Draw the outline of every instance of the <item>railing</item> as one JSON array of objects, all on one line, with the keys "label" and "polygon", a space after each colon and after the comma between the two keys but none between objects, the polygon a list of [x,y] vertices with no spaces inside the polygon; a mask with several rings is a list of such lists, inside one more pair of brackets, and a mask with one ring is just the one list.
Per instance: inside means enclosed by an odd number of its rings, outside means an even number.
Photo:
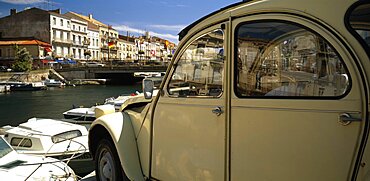
[{"label": "railing", "polygon": [[65,43],[70,43],[68,44],[72,43],[72,40],[67,39],[55,38],[53,40],[54,42]]}]

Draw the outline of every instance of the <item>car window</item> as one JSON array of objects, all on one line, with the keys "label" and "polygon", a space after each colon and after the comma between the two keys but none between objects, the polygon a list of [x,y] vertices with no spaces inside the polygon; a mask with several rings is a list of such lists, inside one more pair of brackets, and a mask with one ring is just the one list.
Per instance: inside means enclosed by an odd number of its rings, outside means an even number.
[{"label": "car window", "polygon": [[356,7],[350,14],[349,19],[350,28],[351,28],[356,31],[353,31],[358,34],[361,38],[364,43],[363,44],[368,47],[364,47],[369,51],[370,51],[370,13],[369,15],[370,9],[370,3],[364,3],[366,4],[361,4]]},{"label": "car window", "polygon": [[236,30],[235,69],[235,94],[241,97],[269,97],[273,96],[278,97],[336,97],[344,95],[349,88],[349,75],[343,63],[337,53],[325,39],[308,29],[290,22],[278,21],[265,21],[261,22],[250,22],[239,25]]},{"label": "car window", "polygon": [[224,35],[222,30],[215,30],[201,36],[191,43],[183,53],[176,65],[175,71],[169,83],[168,91],[170,95],[178,97],[197,96],[206,96],[217,97],[221,95],[222,91],[222,85],[224,65]]}]

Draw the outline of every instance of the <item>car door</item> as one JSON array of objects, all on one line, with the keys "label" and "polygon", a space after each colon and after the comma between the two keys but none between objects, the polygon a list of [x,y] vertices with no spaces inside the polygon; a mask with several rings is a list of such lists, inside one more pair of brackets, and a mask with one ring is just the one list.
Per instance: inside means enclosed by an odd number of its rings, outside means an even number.
[{"label": "car door", "polygon": [[184,45],[172,69],[171,69],[169,78],[165,80],[165,84],[155,108],[153,120],[153,131],[152,170],[151,176],[156,179],[161,180],[224,180],[225,143],[225,104],[224,71],[225,64],[224,45],[225,32],[220,27],[220,25],[216,25],[198,33]]},{"label": "car door", "polygon": [[363,126],[364,108],[363,102],[365,98],[360,76],[355,66],[353,59],[341,43],[323,27],[301,17],[273,14],[269,15],[259,15],[235,19],[232,23],[234,40],[233,65],[234,74],[231,95],[231,135],[230,139],[231,145],[230,157],[231,171],[231,180],[240,180],[244,178],[251,180],[346,180],[351,178],[354,163]]}]

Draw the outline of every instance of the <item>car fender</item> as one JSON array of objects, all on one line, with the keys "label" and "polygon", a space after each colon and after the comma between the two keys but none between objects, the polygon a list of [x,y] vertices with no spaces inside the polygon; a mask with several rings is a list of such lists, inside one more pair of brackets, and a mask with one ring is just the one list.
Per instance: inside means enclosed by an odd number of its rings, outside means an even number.
[{"label": "car fender", "polygon": [[93,144],[97,144],[97,142],[93,143],[93,137],[102,136],[96,133],[99,127],[103,127],[110,135],[103,135],[104,136],[110,136],[116,148],[120,161],[122,167],[126,175],[130,180],[134,180],[138,181],[141,180],[145,180],[142,171],[139,158],[136,140],[133,128],[130,117],[125,113],[120,112],[116,112],[111,114],[105,115],[95,120],[92,124],[89,131],[89,146]]}]

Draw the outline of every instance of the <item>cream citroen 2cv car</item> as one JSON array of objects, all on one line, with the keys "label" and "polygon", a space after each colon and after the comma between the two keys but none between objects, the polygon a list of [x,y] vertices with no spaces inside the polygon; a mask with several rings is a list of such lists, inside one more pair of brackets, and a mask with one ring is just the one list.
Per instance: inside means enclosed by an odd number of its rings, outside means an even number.
[{"label": "cream citroen 2cv car", "polygon": [[153,84],[149,79],[143,82],[143,95],[134,97],[122,108],[122,112],[105,115],[94,121],[89,132],[89,146],[95,160],[97,178],[103,180],[231,180],[308,180],[313,181],[370,180],[369,98],[370,68],[370,2],[351,0],[312,0],[308,1],[286,0],[256,0],[234,4],[213,13],[195,22],[180,32],[180,43],[159,89],[153,92]]}]

